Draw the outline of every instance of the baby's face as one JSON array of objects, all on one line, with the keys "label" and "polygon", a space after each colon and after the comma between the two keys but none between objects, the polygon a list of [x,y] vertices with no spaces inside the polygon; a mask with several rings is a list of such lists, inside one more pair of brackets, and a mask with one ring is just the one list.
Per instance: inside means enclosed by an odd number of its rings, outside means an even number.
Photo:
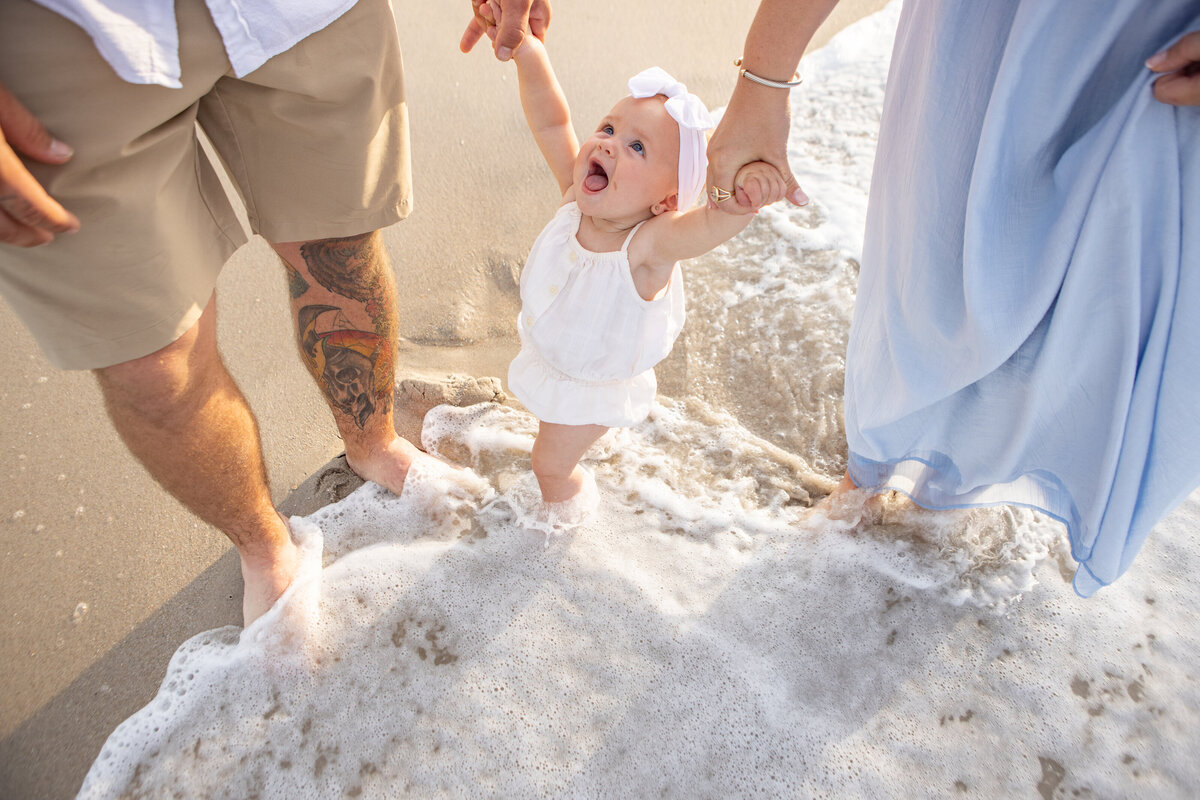
[{"label": "baby's face", "polygon": [[574,176],[578,204],[583,214],[610,218],[636,217],[643,220],[654,214],[651,208],[677,193],[679,146],[679,129],[665,109],[665,96],[656,96],[638,99],[627,96],[617,103],[589,138],[582,143],[576,162]]}]

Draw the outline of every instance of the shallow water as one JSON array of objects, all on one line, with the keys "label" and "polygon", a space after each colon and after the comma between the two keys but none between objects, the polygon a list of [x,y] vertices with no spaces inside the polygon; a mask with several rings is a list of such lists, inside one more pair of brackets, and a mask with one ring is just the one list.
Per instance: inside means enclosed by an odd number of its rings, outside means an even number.
[{"label": "shallow water", "polygon": [[537,422],[517,409],[492,404],[434,409],[425,420],[424,447],[467,470],[426,465],[412,475],[400,499],[370,484],[296,524],[307,551],[306,571],[284,601],[244,632],[229,627],[197,636],[179,648],[156,699],[115,731],[85,781],[81,797],[233,797],[556,796],[1189,797],[1200,785],[1193,744],[1200,739],[1200,603],[1188,579],[1200,565],[1197,496],[1157,528],[1130,574],[1085,602],[1070,590],[1071,561],[1059,525],[1028,510],[1006,508],[930,514],[891,496],[869,503],[856,493],[815,508],[841,475],[845,459],[841,415],[842,362],[890,34],[898,9],[894,4],[807,60],[804,96],[797,97],[792,158],[814,203],[808,208],[766,210],[741,239],[690,265],[686,356],[695,386],[687,396],[664,400],[643,426],[606,435],[589,456],[602,506],[582,526],[546,533],[529,498],[528,459]]}]

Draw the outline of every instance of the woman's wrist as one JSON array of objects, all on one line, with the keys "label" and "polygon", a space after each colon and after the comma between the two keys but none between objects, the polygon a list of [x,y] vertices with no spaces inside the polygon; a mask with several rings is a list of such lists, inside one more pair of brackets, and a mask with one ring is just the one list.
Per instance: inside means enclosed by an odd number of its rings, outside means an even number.
[{"label": "woman's wrist", "polygon": [[767,88],[789,90],[800,85],[801,79],[798,73],[794,70],[786,77],[776,77],[775,71],[783,75],[783,69],[776,64],[768,66],[759,66],[742,57],[734,61],[734,66],[738,68],[739,77],[763,87]]},{"label": "woman's wrist", "polygon": [[727,107],[727,111],[734,109],[740,114],[788,114],[790,110],[790,93],[739,77]]}]

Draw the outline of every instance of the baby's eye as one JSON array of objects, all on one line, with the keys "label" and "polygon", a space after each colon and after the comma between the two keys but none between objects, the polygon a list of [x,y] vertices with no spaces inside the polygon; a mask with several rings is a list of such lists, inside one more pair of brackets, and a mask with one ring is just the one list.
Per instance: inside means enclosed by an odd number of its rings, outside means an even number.
[{"label": "baby's eye", "polygon": [[601,131],[607,135],[612,135],[614,131],[613,127],[610,125],[602,125]]},{"label": "baby's eye", "polygon": [[639,141],[634,141],[630,146],[636,153],[640,154],[644,154],[644,148],[643,144]]}]

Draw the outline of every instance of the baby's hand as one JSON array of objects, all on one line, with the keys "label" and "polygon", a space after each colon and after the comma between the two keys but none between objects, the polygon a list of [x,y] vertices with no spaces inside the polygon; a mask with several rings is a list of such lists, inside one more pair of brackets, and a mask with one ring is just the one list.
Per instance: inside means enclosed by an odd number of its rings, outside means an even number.
[{"label": "baby's hand", "polygon": [[744,206],[748,205],[756,210],[785,198],[786,186],[784,179],[778,168],[766,162],[756,161],[743,165],[735,175],[735,193],[738,204]]}]

